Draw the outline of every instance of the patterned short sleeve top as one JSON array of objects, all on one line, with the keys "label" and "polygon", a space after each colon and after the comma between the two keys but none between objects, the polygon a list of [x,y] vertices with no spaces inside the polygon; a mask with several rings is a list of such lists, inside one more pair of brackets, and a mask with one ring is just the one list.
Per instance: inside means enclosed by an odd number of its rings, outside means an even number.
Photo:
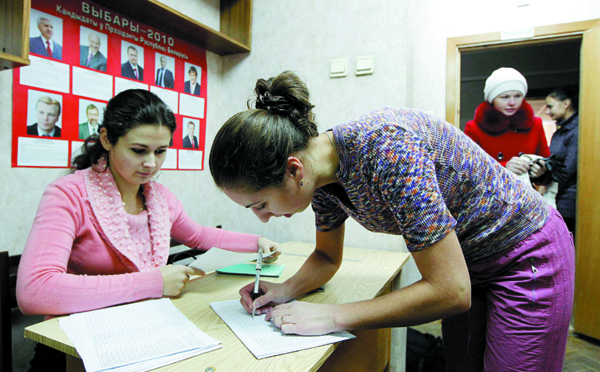
[{"label": "patterned short sleeve top", "polygon": [[331,184],[317,190],[312,201],[317,230],[325,232],[336,229],[350,216],[370,231],[402,235],[406,241],[409,251],[418,251],[433,245],[454,229],[457,235],[467,262],[478,260],[516,244],[543,226],[548,216],[547,206],[538,193],[500,165],[470,139],[454,126],[416,110],[384,108],[333,128],[333,133],[341,164],[337,175],[344,192],[340,192]]}]

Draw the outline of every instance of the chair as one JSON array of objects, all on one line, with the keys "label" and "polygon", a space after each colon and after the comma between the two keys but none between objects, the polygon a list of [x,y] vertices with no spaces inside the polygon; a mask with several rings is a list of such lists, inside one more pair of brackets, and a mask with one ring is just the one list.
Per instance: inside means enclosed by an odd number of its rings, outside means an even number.
[{"label": "chair", "polygon": [[10,257],[8,251],[2,251],[0,254],[0,315],[1,319],[0,326],[0,332],[1,336],[0,341],[0,372],[8,372],[12,371],[12,331],[11,312],[13,308],[17,307],[16,294],[15,295],[16,285],[16,275],[18,266],[20,259],[20,255]]},{"label": "chair", "polygon": [[176,248],[169,254],[167,264],[172,264],[176,263],[181,264],[188,264],[194,260],[197,255],[203,254],[204,252],[199,250],[186,247],[182,244],[172,239],[170,243],[170,248]]}]

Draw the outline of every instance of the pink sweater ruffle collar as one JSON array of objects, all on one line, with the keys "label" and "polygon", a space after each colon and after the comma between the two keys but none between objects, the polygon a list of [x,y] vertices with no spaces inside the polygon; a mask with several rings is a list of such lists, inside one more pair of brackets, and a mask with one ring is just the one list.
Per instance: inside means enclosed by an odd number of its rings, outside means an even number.
[{"label": "pink sweater ruffle collar", "polygon": [[100,159],[97,164],[82,171],[84,175],[84,181],[91,210],[91,220],[100,235],[117,253],[124,261],[126,265],[137,271],[147,271],[154,268],[166,265],[169,253],[170,233],[170,226],[168,205],[162,194],[158,192],[157,184],[152,180],[142,186],[148,213],[149,226],[151,241],[151,251],[135,245],[129,233],[126,212],[116,183],[108,167],[105,159]]}]

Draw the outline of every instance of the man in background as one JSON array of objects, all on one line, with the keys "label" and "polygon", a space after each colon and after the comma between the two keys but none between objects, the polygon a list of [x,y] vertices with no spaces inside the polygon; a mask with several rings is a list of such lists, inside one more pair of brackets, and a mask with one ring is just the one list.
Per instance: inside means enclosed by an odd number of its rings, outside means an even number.
[{"label": "man in background", "polygon": [[53,26],[52,21],[48,18],[42,16],[37,19],[37,26],[40,31],[40,36],[31,38],[29,42],[30,48],[30,52],[58,60],[62,60],[62,49],[61,45],[53,40]]},{"label": "man in background", "polygon": [[102,71],[106,71],[106,66],[107,62],[106,58],[99,50],[101,45],[101,41],[100,36],[96,33],[90,33],[88,37],[88,46],[80,46],[80,65],[86,67],[97,70]]},{"label": "man in background", "polygon": [[198,138],[194,135],[195,125],[191,120],[188,124],[187,131],[188,135],[183,139],[183,143],[182,147],[186,149],[199,149]]},{"label": "man in background", "polygon": [[165,56],[160,56],[160,62],[161,68],[157,69],[156,76],[156,85],[161,87],[170,88],[174,88],[174,80],[173,73],[167,67],[167,60]]},{"label": "man in background", "polygon": [[85,140],[92,135],[98,135],[99,115],[99,111],[97,107],[93,104],[89,104],[86,109],[87,122],[79,124],[79,139]]},{"label": "man in background", "polygon": [[36,111],[37,122],[32,125],[27,126],[27,134],[42,137],[61,137],[61,128],[56,125],[61,112],[60,102],[48,96],[41,96],[36,103]]},{"label": "man in background", "polygon": [[200,84],[197,83],[197,79],[198,75],[197,70],[194,66],[190,66],[188,73],[190,80],[186,81],[184,87],[184,92],[199,96],[200,94]]},{"label": "man in background", "polygon": [[122,76],[125,77],[138,80],[143,81],[143,68],[138,65],[138,53],[136,48],[132,46],[128,46],[127,51],[128,61],[122,64],[121,73]]}]

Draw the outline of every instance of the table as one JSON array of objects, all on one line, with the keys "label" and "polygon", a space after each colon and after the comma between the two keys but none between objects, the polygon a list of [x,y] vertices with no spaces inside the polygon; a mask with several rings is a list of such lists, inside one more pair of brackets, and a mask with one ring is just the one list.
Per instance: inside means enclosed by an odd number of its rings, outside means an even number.
[{"label": "table", "polygon": [[[389,369],[391,329],[352,331],[358,337],[344,342],[258,360],[252,355],[227,326],[210,307],[208,303],[239,298],[239,289],[244,285],[253,281],[255,277],[220,275],[213,273],[191,280],[180,297],[173,299],[174,305],[204,332],[222,342],[222,348],[160,368],[155,371],[204,371],[210,366],[217,372],[238,370],[249,371],[342,371],[355,370],[384,371]],[[345,247],[343,262],[338,272],[325,286],[325,290],[304,296],[301,300],[310,302],[336,304],[367,300],[391,292],[393,282],[410,256],[408,253]],[[67,353],[67,371],[83,370],[83,364],[72,344],[58,324],[58,317],[25,328],[25,337]],[[294,242],[282,243],[283,253],[276,263],[286,266],[280,278],[265,278],[270,281],[279,282],[285,281],[297,271],[314,249],[314,244]]]}]

